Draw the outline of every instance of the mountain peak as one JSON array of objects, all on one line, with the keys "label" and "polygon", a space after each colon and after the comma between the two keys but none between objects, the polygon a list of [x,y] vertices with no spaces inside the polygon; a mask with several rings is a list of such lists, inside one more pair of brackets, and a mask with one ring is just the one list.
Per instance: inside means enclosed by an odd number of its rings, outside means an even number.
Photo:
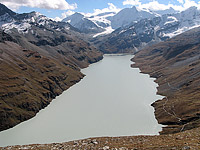
[{"label": "mountain peak", "polygon": [[137,6],[133,6],[131,9],[135,11],[138,11],[136,7]]},{"label": "mountain peak", "polygon": [[85,16],[80,13],[76,12],[75,12],[72,16],[74,16],[83,18]]},{"label": "mountain peak", "polygon": [[10,15],[11,16],[13,16],[17,14],[11,10],[4,5],[0,3],[0,16],[6,14],[6,13]]},{"label": "mountain peak", "polygon": [[196,11],[197,9],[197,7],[196,6],[192,6],[187,9],[184,11]]},{"label": "mountain peak", "polygon": [[71,22],[71,20],[76,20],[74,21],[78,22],[84,18],[84,15],[80,14],[82,13],[75,12],[75,13],[70,16],[69,16],[62,20],[64,22]]}]

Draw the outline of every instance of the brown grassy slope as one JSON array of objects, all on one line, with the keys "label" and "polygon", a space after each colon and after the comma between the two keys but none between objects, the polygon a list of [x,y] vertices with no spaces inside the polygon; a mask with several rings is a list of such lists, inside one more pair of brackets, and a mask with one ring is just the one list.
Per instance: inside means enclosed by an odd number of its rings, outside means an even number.
[{"label": "brown grassy slope", "polygon": [[106,137],[92,138],[63,143],[43,144],[38,144],[19,146],[9,146],[4,148],[0,148],[0,150],[15,150],[22,149],[43,150],[51,150],[55,149],[56,150],[60,149],[65,150],[185,150],[189,149],[194,150],[199,150],[200,148],[200,128],[196,128],[198,129],[194,129],[187,131],[186,131],[179,133],[167,135],[151,136],[137,136],[115,137]]},{"label": "brown grassy slope", "polygon": [[[68,55],[63,54],[71,49],[69,45],[65,50],[63,46],[63,53],[61,54],[55,51],[55,55],[49,51],[33,45],[30,43],[24,40],[25,46],[22,47],[13,42],[17,42],[8,35],[2,32],[1,34],[0,51],[0,131],[12,127],[21,122],[31,118],[40,110],[47,106],[51,101],[54,98],[60,94],[65,90],[82,79],[84,75],[81,73],[79,68],[86,67],[88,66],[88,64],[96,61],[102,58],[102,54],[94,49],[89,47],[86,42],[80,41],[80,43],[72,43],[74,49],[70,50],[74,52]],[[49,47],[51,48],[51,51],[53,51],[53,47]],[[26,48],[26,44],[30,47]],[[75,50],[79,50],[79,53],[75,51]],[[80,57],[85,57],[81,60]],[[8,41],[9,37],[11,39]],[[84,50],[81,49],[84,47]]]},{"label": "brown grassy slope", "polygon": [[192,30],[175,37],[165,42],[162,42],[151,47],[149,47],[137,53],[133,60],[137,63],[133,67],[139,67],[143,73],[147,73],[156,78],[156,81],[159,85],[158,89],[158,93],[167,97],[154,103],[153,105],[155,108],[155,114],[159,123],[169,126],[163,128],[161,134],[178,132],[198,127],[200,127],[200,62],[200,27]]}]

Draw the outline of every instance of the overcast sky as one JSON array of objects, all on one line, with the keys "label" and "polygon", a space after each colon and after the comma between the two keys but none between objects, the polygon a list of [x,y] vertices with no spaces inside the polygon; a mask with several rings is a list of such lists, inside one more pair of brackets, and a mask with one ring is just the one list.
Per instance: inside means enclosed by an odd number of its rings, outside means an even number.
[{"label": "overcast sky", "polygon": [[200,1],[198,0],[168,0],[170,1],[164,0],[0,0],[0,4],[1,2],[14,11],[20,13],[35,11],[39,12],[47,16],[48,17],[53,18],[62,19],[69,15],[73,14],[74,12],[91,13],[96,13],[112,11],[119,12],[122,8],[136,6],[142,8],[147,8],[153,10],[161,10],[166,9],[170,7],[172,7],[177,10],[183,10],[188,8],[192,6],[196,6],[200,8]]}]

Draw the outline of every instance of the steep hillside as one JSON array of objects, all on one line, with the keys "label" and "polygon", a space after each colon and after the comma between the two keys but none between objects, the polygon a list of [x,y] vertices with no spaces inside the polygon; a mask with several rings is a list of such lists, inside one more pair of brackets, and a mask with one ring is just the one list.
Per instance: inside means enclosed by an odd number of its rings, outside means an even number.
[{"label": "steep hillside", "polygon": [[[79,43],[71,41],[72,42],[68,45],[66,43],[54,48],[49,45],[44,46],[41,48],[30,43],[24,40],[25,39],[22,35],[22,38],[21,42],[25,43],[24,47],[22,47],[18,44],[19,37],[16,41],[9,35],[1,31],[0,50],[0,96],[0,130],[4,130],[14,126],[15,125],[32,117],[41,109],[47,106],[51,101],[53,99],[60,94],[65,90],[82,79],[84,75],[80,73],[80,68],[87,67],[88,64],[96,61],[102,58],[102,54],[96,51],[90,47],[85,43],[83,41]],[[58,50],[59,46],[60,46],[60,51]]]},{"label": "steep hillside", "polygon": [[80,31],[69,24],[62,22],[56,22],[36,12],[17,14],[8,9],[4,5],[0,5],[1,10],[0,17],[1,27],[4,31],[0,30],[0,100],[0,131],[10,128],[21,122],[31,118],[40,110],[47,106],[51,101],[53,99],[65,90],[82,79],[84,75],[80,73],[80,68],[86,67],[90,64],[102,59],[102,53],[98,51],[88,43],[82,40],[78,36]]},{"label": "steep hillside", "polygon": [[152,104],[155,108],[155,114],[158,121],[160,123],[167,126],[163,128],[161,134],[181,132],[181,131],[188,130],[193,128],[200,127],[200,95],[199,91],[200,87],[200,28],[196,28],[184,33],[164,42],[154,45],[143,50],[137,53],[133,60],[137,63],[133,67],[139,67],[143,73],[147,73],[156,78],[156,81],[159,85],[158,89],[158,93],[167,97]]}]

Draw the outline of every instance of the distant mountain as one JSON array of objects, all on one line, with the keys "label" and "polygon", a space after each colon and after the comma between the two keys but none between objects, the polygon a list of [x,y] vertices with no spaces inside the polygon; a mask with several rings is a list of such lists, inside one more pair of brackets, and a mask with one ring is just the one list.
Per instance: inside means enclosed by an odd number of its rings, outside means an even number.
[{"label": "distant mountain", "polygon": [[63,22],[67,22],[78,29],[83,33],[93,35],[104,32],[106,34],[110,33],[114,30],[111,29],[111,23],[109,19],[108,18],[116,14],[117,13],[111,12],[105,12],[107,13],[102,13],[95,15],[89,16],[85,16],[79,13],[76,13],[62,20]]},{"label": "distant mountain", "polygon": [[85,16],[79,13],[76,13],[62,20],[69,23],[73,26],[77,28],[82,32],[91,35],[95,37],[99,35],[104,35],[108,34],[112,32],[116,29],[122,27],[128,26],[128,25],[139,21],[143,19],[152,19],[152,18],[160,16],[164,14],[173,14],[178,12],[173,9],[174,8],[170,8],[166,10],[156,11],[152,11],[145,9],[139,9],[134,6],[131,8],[125,8],[118,12],[119,13],[113,12],[107,12],[94,15],[90,16]]},{"label": "distant mountain", "polygon": [[123,9],[115,15],[114,16],[109,18],[109,19],[111,22],[111,26],[113,29],[117,29],[117,28],[126,26],[135,21],[138,21],[145,18],[149,18],[148,19],[156,17],[156,14],[153,13],[147,10],[139,10],[134,6],[131,8],[127,8]]},{"label": "distant mountain", "polygon": [[171,7],[168,9],[155,11],[152,12],[159,14],[159,15],[172,14],[179,13],[179,11],[177,11]]},{"label": "distant mountain", "polygon": [[97,38],[98,39],[93,39],[92,42],[102,51],[108,53],[116,52],[114,53],[122,52],[126,52],[130,51],[135,52],[143,48],[148,45],[148,46],[161,41],[165,41],[167,39],[171,38],[188,30],[195,27],[200,26],[200,9],[199,11],[196,7],[192,7],[180,13],[172,14],[167,14],[153,18],[154,19],[143,19],[134,23],[132,23],[128,26],[119,28],[110,34],[106,36]]},{"label": "distant mountain", "polygon": [[99,26],[99,25],[88,19],[84,17],[85,16],[79,13],[76,13],[72,15],[64,19],[63,18],[63,22],[67,22],[71,24],[73,26],[78,29],[82,32],[84,33],[88,33],[92,34],[102,32],[105,30]]}]

